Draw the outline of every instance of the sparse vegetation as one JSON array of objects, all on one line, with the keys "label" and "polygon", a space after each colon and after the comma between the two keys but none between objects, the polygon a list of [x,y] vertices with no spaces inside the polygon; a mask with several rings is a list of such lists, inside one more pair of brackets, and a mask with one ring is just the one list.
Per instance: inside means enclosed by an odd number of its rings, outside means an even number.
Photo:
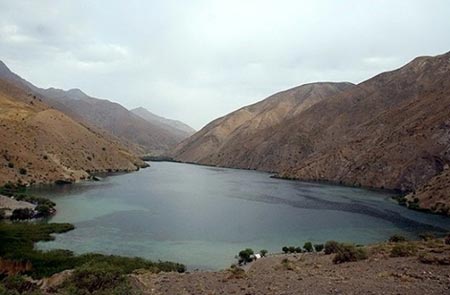
[{"label": "sparse vegetation", "polygon": [[349,262],[353,262],[361,260],[367,259],[368,257],[367,251],[364,248],[360,247],[356,247],[355,245],[351,244],[340,244],[338,248],[335,256],[333,259],[333,263],[337,264],[342,263]]},{"label": "sparse vegetation", "polygon": [[283,269],[287,270],[291,270],[291,271],[295,269],[294,265],[293,264],[289,259],[285,258],[281,261],[281,265]]},{"label": "sparse vegetation", "polygon": [[393,243],[404,242],[408,240],[403,236],[396,234],[394,235],[389,238],[389,242]]},{"label": "sparse vegetation", "polygon": [[238,267],[234,264],[229,268],[229,272],[232,274],[229,277],[229,279],[240,279],[246,277],[246,273],[245,272],[242,268]]},{"label": "sparse vegetation", "polygon": [[325,254],[329,255],[327,254],[337,253],[340,248],[340,246],[341,244],[336,241],[332,240],[331,241],[327,241],[324,246],[324,248]]},{"label": "sparse vegetation", "polygon": [[403,257],[414,256],[417,252],[417,247],[414,243],[408,242],[401,242],[403,243],[398,243],[391,249],[390,256],[393,257]]},{"label": "sparse vegetation", "polygon": [[433,233],[425,232],[426,233],[419,234],[419,236],[422,240],[427,241],[432,240],[436,238],[434,234]]}]

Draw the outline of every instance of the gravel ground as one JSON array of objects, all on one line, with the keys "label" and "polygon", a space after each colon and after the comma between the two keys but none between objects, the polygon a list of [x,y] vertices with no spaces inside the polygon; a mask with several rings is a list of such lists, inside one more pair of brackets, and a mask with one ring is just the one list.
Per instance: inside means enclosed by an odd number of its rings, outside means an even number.
[{"label": "gravel ground", "polygon": [[[410,257],[389,257],[390,250],[393,244],[387,244],[369,247],[369,259],[363,261],[346,263],[335,265],[332,261],[333,255],[325,255],[321,253],[286,255],[275,255],[263,258],[253,263],[248,271],[193,272],[184,274],[172,273],[153,274],[145,273],[133,275],[132,279],[136,286],[146,294],[281,294],[427,294],[450,294],[450,250],[449,246],[438,240],[425,242],[414,242],[419,249],[418,253]],[[425,254],[427,259],[422,259]]]}]

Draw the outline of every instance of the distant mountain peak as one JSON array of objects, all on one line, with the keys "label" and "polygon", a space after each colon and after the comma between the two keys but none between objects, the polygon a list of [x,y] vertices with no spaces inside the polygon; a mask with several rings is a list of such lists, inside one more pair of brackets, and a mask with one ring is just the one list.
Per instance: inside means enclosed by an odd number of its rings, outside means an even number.
[{"label": "distant mountain peak", "polygon": [[195,129],[184,123],[178,120],[169,119],[157,115],[151,112],[147,109],[143,107],[138,107],[129,111],[149,122],[159,125],[164,128],[168,128],[182,133],[185,138],[195,133]]}]

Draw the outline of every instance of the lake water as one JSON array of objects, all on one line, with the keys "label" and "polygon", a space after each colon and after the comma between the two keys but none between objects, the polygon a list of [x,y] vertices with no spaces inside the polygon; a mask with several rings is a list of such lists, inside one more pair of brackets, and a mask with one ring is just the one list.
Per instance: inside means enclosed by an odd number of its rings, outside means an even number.
[{"label": "lake water", "polygon": [[282,246],[289,245],[301,246],[307,241],[322,243],[330,239],[366,244],[385,240],[390,236],[397,233],[412,238],[423,232],[450,230],[450,218],[413,211],[400,206],[391,200],[392,194],[347,187],[273,179],[267,173],[156,161],[151,167],[133,173],[110,176],[99,182],[87,182],[75,185],[57,186],[35,189],[33,193],[51,198],[57,205],[57,213],[50,221],[74,223],[76,229],[68,233],[57,235],[54,241],[37,243],[40,249],[60,248],[73,250],[77,253],[92,252],[144,257],[154,260],[169,260],[184,263],[191,269],[219,269],[228,267],[234,260],[234,256],[240,250],[248,247],[258,250],[263,249],[280,252]]}]

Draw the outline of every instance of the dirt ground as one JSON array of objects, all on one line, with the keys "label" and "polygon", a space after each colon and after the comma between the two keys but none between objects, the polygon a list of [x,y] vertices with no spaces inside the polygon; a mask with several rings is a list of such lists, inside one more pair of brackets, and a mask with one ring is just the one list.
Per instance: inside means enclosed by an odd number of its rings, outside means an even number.
[{"label": "dirt ground", "polygon": [[338,264],[332,263],[333,255],[326,255],[322,253],[313,253],[278,255],[270,255],[253,263],[247,272],[227,270],[216,272],[164,273],[158,274],[144,273],[133,275],[132,279],[136,286],[146,294],[253,294],[372,294],[450,294],[450,246],[445,244],[441,241],[430,241],[426,242],[415,242],[419,252],[409,257],[390,257],[390,251],[394,244],[387,244],[369,247],[369,259],[361,261]]}]

